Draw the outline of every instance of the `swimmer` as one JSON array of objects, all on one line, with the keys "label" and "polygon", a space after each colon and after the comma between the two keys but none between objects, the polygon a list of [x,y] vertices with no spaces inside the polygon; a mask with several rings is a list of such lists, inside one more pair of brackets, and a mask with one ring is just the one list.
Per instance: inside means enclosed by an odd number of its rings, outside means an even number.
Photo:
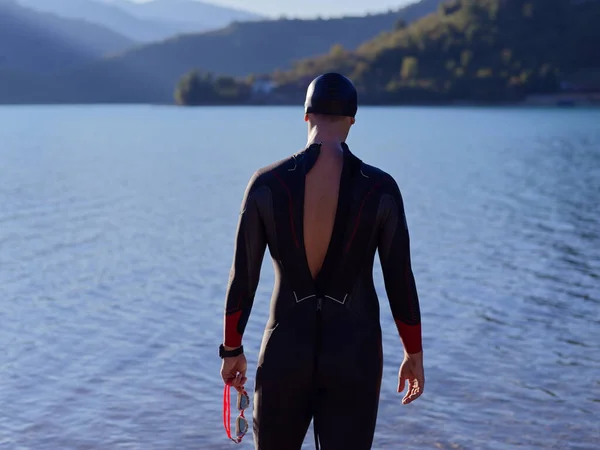
[{"label": "swimmer", "polygon": [[266,247],[274,262],[275,284],[271,300],[270,316],[262,340],[255,380],[253,419],[254,442],[256,450],[300,450],[310,424],[314,420],[315,442],[325,450],[367,450],[371,448],[375,431],[383,367],[380,307],[372,276],[375,253],[379,254],[387,297],[404,349],[404,358],[399,372],[398,393],[408,387],[401,403],[409,404],[423,394],[424,382],[420,306],[411,264],[408,228],[401,193],[394,178],[382,170],[364,162],[351,152],[346,141],[358,110],[357,91],[349,79],[338,73],[326,73],[313,80],[307,88],[304,119],[308,126],[308,143],[301,151],[255,172],[248,184],[243,199],[236,236],[234,256],[225,301],[224,340],[219,349],[222,362],[221,375],[224,381],[240,390],[246,382],[247,366],[242,343],[242,338],[251,313]]}]

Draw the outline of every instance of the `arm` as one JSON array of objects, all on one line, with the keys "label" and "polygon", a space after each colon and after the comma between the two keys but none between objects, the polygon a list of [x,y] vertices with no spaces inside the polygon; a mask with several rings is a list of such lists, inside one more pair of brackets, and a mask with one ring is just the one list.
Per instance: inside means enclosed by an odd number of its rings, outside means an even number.
[{"label": "arm", "polygon": [[382,268],[385,286],[393,317],[407,354],[414,354],[422,351],[421,322],[419,301],[411,265],[409,235],[401,193],[395,181],[391,179],[391,187],[382,199],[383,215],[378,244],[378,251]]},{"label": "arm", "polygon": [[249,318],[260,276],[260,272],[266,247],[266,236],[257,201],[257,189],[256,184],[257,174],[255,174],[250,181],[245,192],[238,223],[233,261],[230,273],[225,302],[224,331],[224,338],[223,345],[227,348],[236,348],[242,346],[242,337]]}]

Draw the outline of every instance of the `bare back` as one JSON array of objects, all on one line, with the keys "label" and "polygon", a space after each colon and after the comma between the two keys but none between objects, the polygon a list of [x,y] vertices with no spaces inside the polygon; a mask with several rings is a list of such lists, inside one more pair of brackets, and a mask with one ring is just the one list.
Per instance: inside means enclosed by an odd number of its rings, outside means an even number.
[{"label": "bare back", "polygon": [[306,176],[304,206],[304,243],[308,265],[314,280],[322,267],[330,242],[335,221],[338,204],[340,181],[343,165],[343,153],[335,151],[322,151],[314,166]]}]

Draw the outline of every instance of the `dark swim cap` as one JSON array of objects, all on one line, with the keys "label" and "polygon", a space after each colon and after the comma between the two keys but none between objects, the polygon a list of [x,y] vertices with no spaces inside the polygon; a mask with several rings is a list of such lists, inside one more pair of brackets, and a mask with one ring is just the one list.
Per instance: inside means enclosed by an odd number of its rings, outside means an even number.
[{"label": "dark swim cap", "polygon": [[355,117],[358,108],[357,101],[357,92],[354,86],[350,80],[344,76],[338,73],[326,73],[314,79],[310,84],[307,90],[305,104],[305,113],[346,116]]}]

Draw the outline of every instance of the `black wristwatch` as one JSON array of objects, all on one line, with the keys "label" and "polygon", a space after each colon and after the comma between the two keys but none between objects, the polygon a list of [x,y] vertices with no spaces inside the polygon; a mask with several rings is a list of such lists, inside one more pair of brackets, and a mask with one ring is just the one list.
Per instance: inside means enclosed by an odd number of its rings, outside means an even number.
[{"label": "black wristwatch", "polygon": [[239,356],[239,355],[243,354],[243,345],[238,348],[234,350],[225,350],[224,346],[222,343],[219,347],[219,354],[220,358],[233,357]]}]

